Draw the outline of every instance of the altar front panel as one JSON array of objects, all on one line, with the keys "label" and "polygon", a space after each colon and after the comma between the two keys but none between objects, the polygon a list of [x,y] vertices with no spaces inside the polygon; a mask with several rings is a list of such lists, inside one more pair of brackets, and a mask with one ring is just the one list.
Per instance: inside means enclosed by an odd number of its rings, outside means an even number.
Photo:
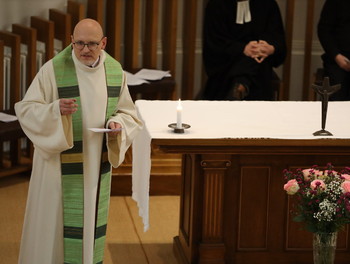
[{"label": "altar front panel", "polygon": [[[307,264],[312,263],[312,234],[302,229],[302,224],[293,222],[291,212],[293,200],[283,190],[284,179],[283,174],[283,169],[308,168],[313,163],[324,167],[329,161],[341,168],[347,166],[350,159],[350,151],[340,152],[329,156],[325,155],[326,149],[315,148],[314,152],[289,154],[276,153],[244,154],[237,153],[183,154],[183,178],[180,212],[179,236],[174,239],[174,249],[180,263],[214,263],[257,264],[279,263],[294,264]],[[349,263],[350,255],[348,227],[344,232],[339,232],[336,257],[336,264]]]},{"label": "altar front panel", "polygon": [[[292,202],[283,189],[284,181],[283,170],[290,168],[308,168],[316,164],[324,167],[329,161],[338,167],[349,166],[350,156],[350,124],[346,115],[350,110],[350,102],[333,102],[329,105],[327,129],[335,135],[331,137],[314,137],[313,132],[320,129],[320,102],[254,102],[240,101],[228,102],[206,101],[183,101],[183,122],[192,126],[182,134],[174,133],[167,125],[174,122],[177,101],[136,101],[136,106],[140,117],[145,125],[143,130],[133,143],[133,198],[137,201],[146,231],[149,226],[148,209],[148,191],[149,173],[151,165],[149,156],[151,144],[165,153],[177,153],[183,155],[182,168],[182,185],[180,210],[179,235],[174,238],[174,249],[180,263],[195,263],[217,264],[221,263],[252,264],[278,263],[295,264],[312,263],[311,234],[301,230],[301,226],[291,220],[290,210]],[[348,230],[339,236],[336,264],[350,263]]]}]

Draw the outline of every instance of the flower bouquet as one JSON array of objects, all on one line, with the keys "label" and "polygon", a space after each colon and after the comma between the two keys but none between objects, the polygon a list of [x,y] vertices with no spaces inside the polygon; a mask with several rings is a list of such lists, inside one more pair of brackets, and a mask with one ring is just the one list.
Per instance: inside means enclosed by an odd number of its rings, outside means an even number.
[{"label": "flower bouquet", "polygon": [[[297,222],[303,222],[306,229],[314,234],[314,263],[320,263],[324,264],[333,263],[334,257],[336,238],[337,232],[345,227],[346,224],[350,223],[350,167],[346,167],[342,171],[338,172],[334,170],[332,164],[328,164],[324,170],[320,170],[316,165],[311,168],[305,169],[298,169],[293,172],[288,170],[284,170],[284,174],[286,182],[284,189],[288,195],[293,195],[296,199],[295,209],[293,210],[294,216],[293,220]],[[332,241],[333,245],[329,245]]]}]

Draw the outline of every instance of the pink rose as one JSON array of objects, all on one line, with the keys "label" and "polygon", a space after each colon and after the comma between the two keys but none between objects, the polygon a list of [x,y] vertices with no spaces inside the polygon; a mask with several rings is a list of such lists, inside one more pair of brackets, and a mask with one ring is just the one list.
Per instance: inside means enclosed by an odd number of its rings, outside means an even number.
[{"label": "pink rose", "polygon": [[348,174],[341,174],[341,178],[342,176],[345,180],[346,181],[350,181],[350,175]]},{"label": "pink rose", "polygon": [[314,170],[314,174],[316,178],[317,178],[324,175],[324,172],[319,170]]},{"label": "pink rose", "polygon": [[332,174],[333,175],[337,175],[337,171],[333,170],[325,170],[324,175],[326,176],[330,176]]},{"label": "pink rose", "polygon": [[304,180],[308,181],[309,180],[317,178],[323,176],[323,171],[321,171],[316,169],[308,168],[310,169],[305,169],[302,171],[304,178]]},{"label": "pink rose", "polygon": [[293,180],[289,180],[284,186],[284,190],[288,193],[286,194],[294,195],[300,188],[296,180],[295,179],[291,179]]},{"label": "pink rose", "polygon": [[304,180],[310,180],[311,176],[311,172],[314,170],[310,168],[308,169],[306,169],[302,170],[303,176],[304,176]]},{"label": "pink rose", "polygon": [[341,184],[342,190],[343,188],[343,193],[345,193],[350,192],[350,181],[345,181]]},{"label": "pink rose", "polygon": [[323,180],[317,179],[315,180],[313,180],[310,184],[311,189],[315,190],[316,188],[324,190],[326,189],[326,186]]}]

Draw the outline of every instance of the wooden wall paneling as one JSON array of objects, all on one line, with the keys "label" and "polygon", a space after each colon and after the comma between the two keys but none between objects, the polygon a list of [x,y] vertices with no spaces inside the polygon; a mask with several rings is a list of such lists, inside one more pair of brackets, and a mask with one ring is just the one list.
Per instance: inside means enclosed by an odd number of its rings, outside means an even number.
[{"label": "wooden wall paneling", "polygon": [[20,73],[20,36],[16,34],[6,31],[1,31],[0,34],[0,40],[3,40],[5,45],[11,47],[11,66],[10,81],[11,85],[10,90],[10,110],[14,110],[14,104],[20,100],[20,77],[19,79]]},{"label": "wooden wall paneling", "polygon": [[125,69],[131,71],[135,69],[139,68],[139,61],[138,56],[139,50],[140,28],[140,0],[126,0],[125,23],[125,28],[124,55],[124,59]]},{"label": "wooden wall paneling", "polygon": [[55,34],[55,38],[61,41],[62,43],[62,49],[63,49],[71,43],[71,34],[72,36],[71,28],[71,15],[68,13],[66,13],[56,9],[49,9],[49,19],[54,22]]},{"label": "wooden wall paneling", "polygon": [[36,48],[37,34],[37,30],[33,28],[25,26],[18,24],[13,24],[12,27],[12,32],[21,36],[21,43],[27,45],[27,52],[28,50],[26,64],[27,62],[26,69],[26,86],[28,90],[28,86],[29,87],[37,72],[36,63]]},{"label": "wooden wall paneling", "polygon": [[[1,72],[0,77],[0,111],[4,110],[4,62],[3,64],[4,58],[4,43],[1,39],[0,42],[0,74]],[[1,149],[0,151],[0,154],[2,153]],[[1,160],[2,160],[1,157],[0,155],[0,159]],[[1,162],[0,165],[1,167]]]},{"label": "wooden wall paneling", "polygon": [[291,69],[291,54],[292,50],[293,32],[294,13],[295,5],[295,0],[287,0],[287,2],[285,14],[285,26],[286,36],[287,54],[286,59],[283,65],[283,72],[281,89],[279,93],[279,100],[288,100],[289,98],[290,83]]},{"label": "wooden wall paneling", "polygon": [[75,1],[69,0],[68,0],[67,5],[67,14],[68,12],[71,16],[71,30],[69,31],[73,32],[73,30],[76,24],[85,17],[85,6],[82,4]]},{"label": "wooden wall paneling", "polygon": [[123,23],[122,22],[123,14],[122,10],[123,6],[122,0],[107,0],[107,4],[108,8],[106,10],[106,28],[107,44],[106,49],[109,54],[117,60],[121,62],[121,48],[122,40],[121,38],[122,34],[122,27]]},{"label": "wooden wall paneling", "polygon": [[[270,176],[270,170],[268,166],[264,167],[252,167],[248,166],[241,168],[240,183],[240,199],[239,206],[238,229],[238,241],[237,248],[240,250],[267,250],[268,225],[269,199],[271,181]],[[253,238],[251,235],[251,230],[256,230]],[[256,182],[260,182],[258,186],[251,183]]]},{"label": "wooden wall paneling", "polygon": [[40,17],[34,16],[32,16],[30,20],[31,26],[37,30],[37,40],[38,40],[45,43],[45,61],[47,61],[54,57],[54,37],[55,35],[54,22]]},{"label": "wooden wall paneling", "polygon": [[184,8],[183,31],[183,35],[182,39],[183,43],[183,56],[182,79],[182,85],[181,98],[189,100],[193,98],[194,82],[195,62],[195,48],[196,36],[197,14],[197,0],[188,0],[184,2]]},{"label": "wooden wall paneling", "polygon": [[94,19],[99,22],[103,27],[104,23],[104,1],[102,0],[88,0],[87,17],[90,18]]},{"label": "wooden wall paneling", "polygon": [[144,21],[145,29],[143,51],[143,67],[146,68],[157,69],[157,51],[158,35],[159,13],[159,0],[146,0],[145,23]]},{"label": "wooden wall paneling", "polygon": [[202,239],[199,248],[199,263],[223,263],[221,260],[225,258],[224,231],[223,227],[224,217],[224,192],[225,180],[228,169],[231,165],[230,156],[220,159],[214,158],[213,160],[211,156],[202,155],[201,165],[203,170],[203,202],[202,217],[203,221],[202,230]]},{"label": "wooden wall paneling", "polygon": [[162,44],[162,54],[163,52],[162,61],[162,66],[163,70],[170,70],[172,76],[175,78],[176,74],[176,52],[177,32],[177,28],[178,6],[178,0],[168,0],[163,2],[163,13]]},{"label": "wooden wall paneling", "polygon": [[303,82],[303,86],[302,99],[305,100],[309,100],[312,96],[313,91],[311,87],[311,64],[313,33],[313,28],[314,24],[313,22],[314,14],[315,0],[308,0],[307,3],[307,13],[305,31],[305,38],[304,55],[304,59]]}]

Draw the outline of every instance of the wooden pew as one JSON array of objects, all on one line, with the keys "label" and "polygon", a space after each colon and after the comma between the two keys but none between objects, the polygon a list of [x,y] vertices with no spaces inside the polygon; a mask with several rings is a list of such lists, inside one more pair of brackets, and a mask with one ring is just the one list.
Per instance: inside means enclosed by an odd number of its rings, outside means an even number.
[{"label": "wooden pew", "polygon": [[[35,76],[37,72],[36,59],[36,49],[37,33],[36,29],[18,24],[12,24],[12,32],[19,35],[21,39],[21,43],[27,45],[27,49],[26,70],[26,81],[25,85],[27,90]],[[34,150],[33,145],[29,139],[27,138],[26,156],[29,158],[33,158],[33,152]],[[22,98],[25,94],[20,94]]]},{"label": "wooden pew", "polygon": [[37,71],[36,64],[36,49],[37,33],[36,29],[18,24],[13,24],[12,27],[12,32],[20,36],[21,42],[22,43],[26,45],[27,45],[27,51],[28,49],[26,64],[27,62],[26,69],[26,87],[28,88],[35,76]]},{"label": "wooden pew", "polygon": [[15,103],[20,100],[20,78],[17,76],[20,76],[20,36],[16,34],[14,34],[8,31],[0,31],[0,40],[4,40],[4,45],[7,46],[11,47],[11,76],[10,83],[11,81],[10,102],[10,107],[7,109],[12,111]]},{"label": "wooden pew", "polygon": [[55,35],[54,22],[40,17],[34,16],[33,15],[30,19],[31,27],[35,28],[37,31],[37,40],[38,40],[45,43],[45,61],[47,61],[54,57],[54,39]]},{"label": "wooden pew", "polygon": [[[0,63],[0,99],[0,111],[4,110],[4,63]],[[0,40],[0,62],[3,62],[4,60],[4,41],[2,40]],[[3,152],[0,152],[0,156],[1,154]],[[1,159],[1,155],[0,157]]]},{"label": "wooden pew", "polygon": [[62,42],[62,49],[63,49],[71,43],[71,37],[72,33],[71,28],[72,28],[71,23],[71,15],[68,13],[66,13],[56,9],[49,9],[49,19],[54,22],[54,37]]},{"label": "wooden pew", "polygon": [[[20,126],[18,121],[8,123],[0,122],[0,156],[1,160],[0,165],[0,177],[17,174],[22,172],[29,171],[31,167],[31,162],[26,159],[22,156],[20,143],[20,139],[26,137]],[[4,60],[4,46],[7,46],[11,48],[11,62],[10,95],[9,94],[10,104],[8,107],[4,106],[1,99],[1,107],[0,111],[4,111],[5,113],[14,114],[14,104],[20,100],[20,36],[11,32],[5,31],[0,31],[0,38],[1,42],[0,49],[1,54],[0,59]],[[3,100],[4,91],[3,78],[0,84],[0,92]],[[8,153],[4,153],[4,142],[9,142],[9,149]],[[4,72],[3,67],[1,72]]]}]

